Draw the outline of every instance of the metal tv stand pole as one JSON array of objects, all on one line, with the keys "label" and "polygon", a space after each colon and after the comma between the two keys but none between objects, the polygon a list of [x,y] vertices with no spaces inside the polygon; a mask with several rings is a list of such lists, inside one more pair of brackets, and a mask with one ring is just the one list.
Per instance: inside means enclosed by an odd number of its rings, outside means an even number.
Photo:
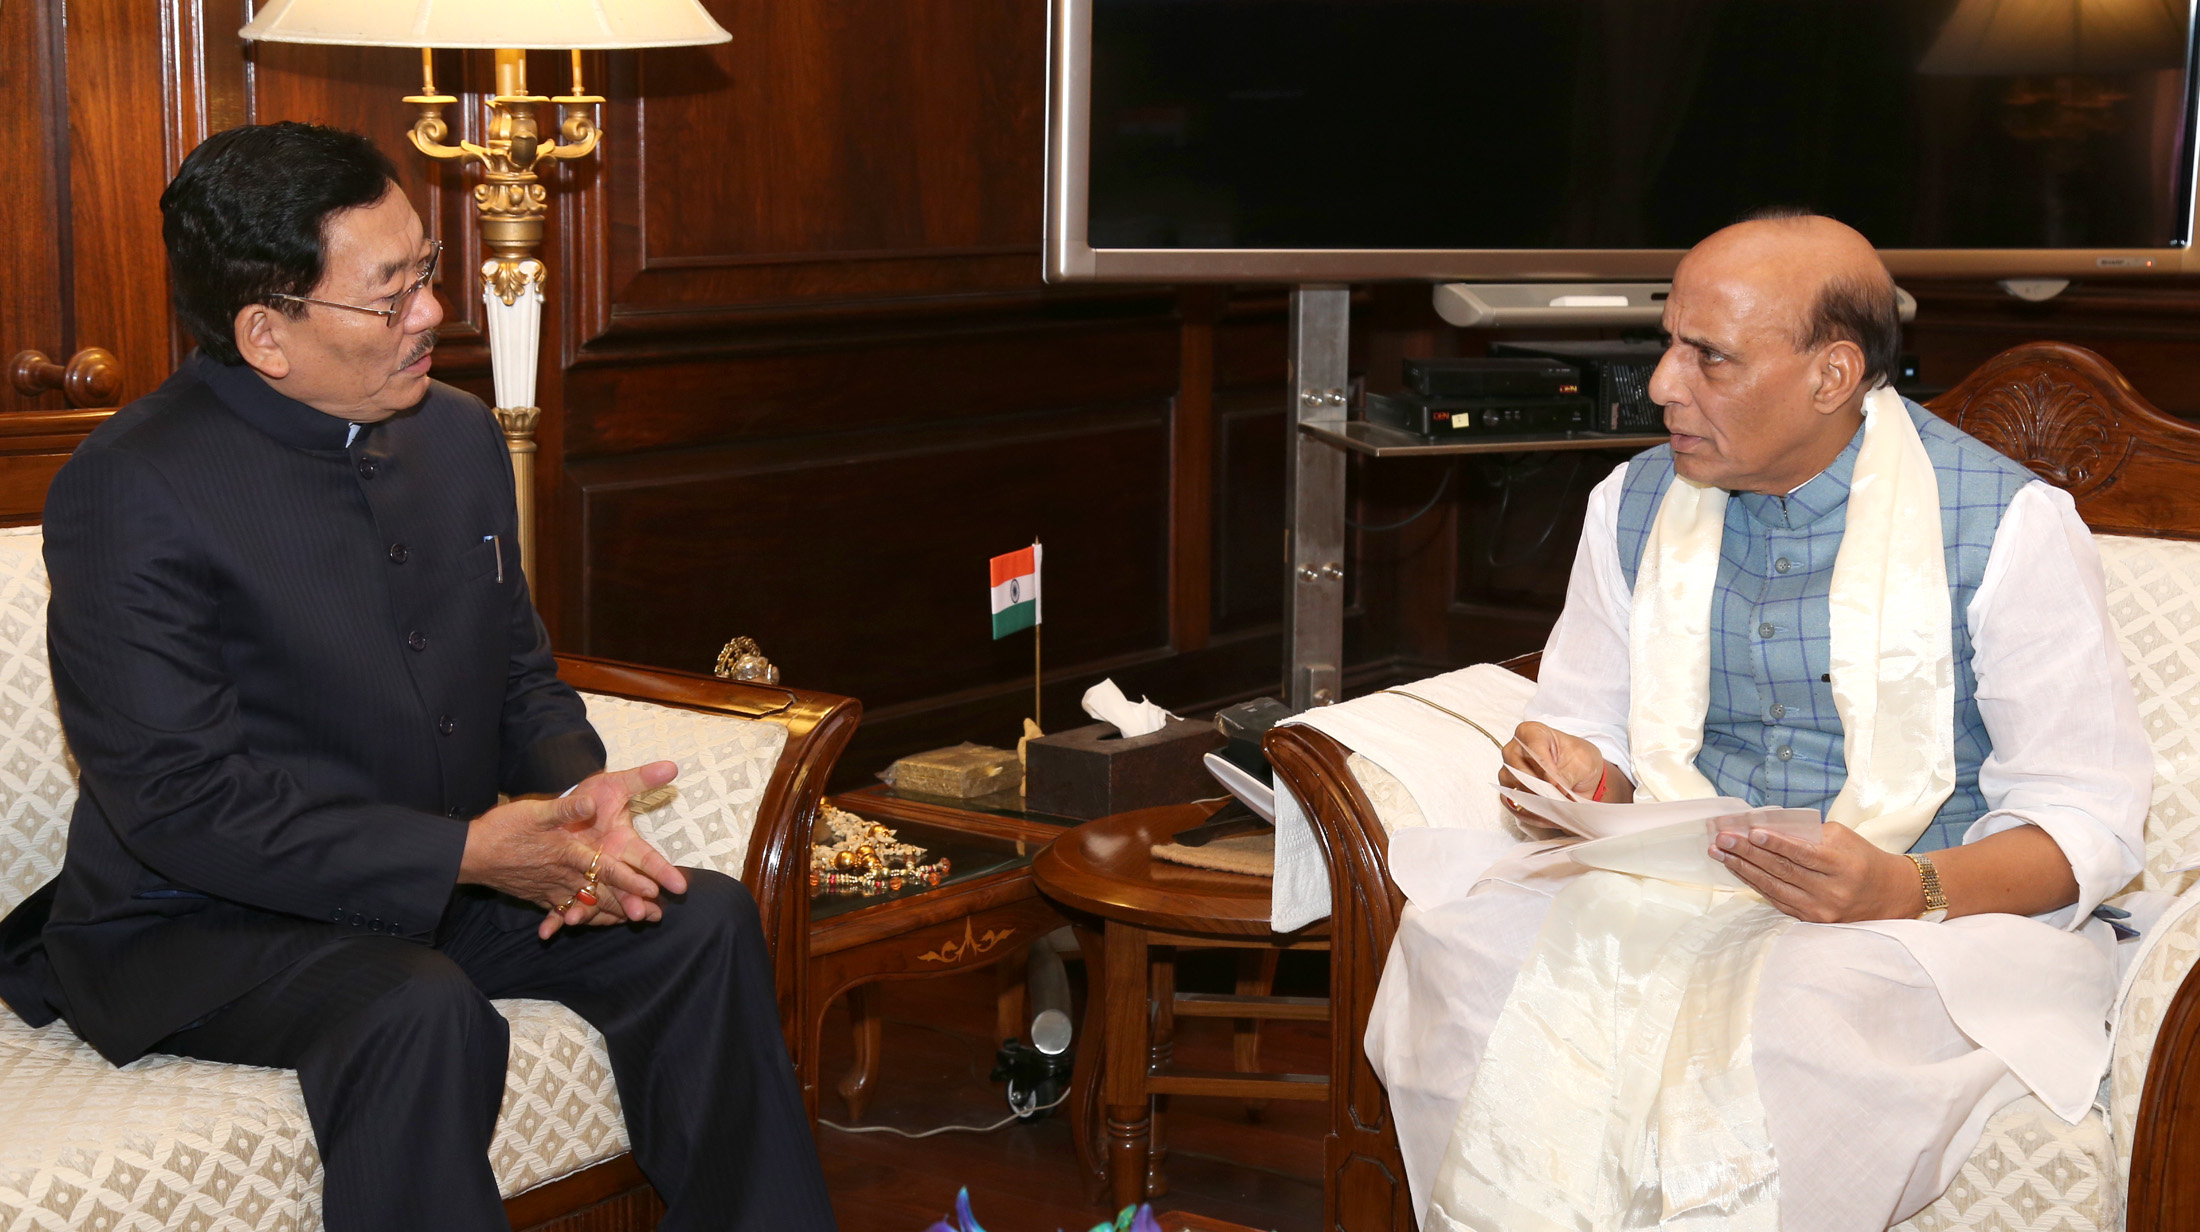
[{"label": "metal tv stand pole", "polygon": [[[1288,596],[1284,614],[1285,698],[1294,709],[1342,701],[1346,456],[1348,451],[1376,458],[1647,447],[1666,440],[1663,434],[1467,438],[1437,441],[1347,417],[1350,288],[1342,285],[1310,284],[1296,287],[1291,295],[1288,394],[1291,409],[1286,484],[1288,519],[1285,556]],[[1465,329],[1510,326],[1650,326],[1659,321],[1666,284],[1601,283],[1593,284],[1444,284],[1433,288],[1435,309],[1448,323]],[[1904,294],[1904,320],[1914,313],[1914,302]]]},{"label": "metal tv stand pole", "polygon": [[1305,430],[1306,425],[1340,428],[1347,416],[1350,289],[1341,285],[1304,285],[1292,290],[1289,315],[1288,391],[1291,405],[1288,435],[1286,560],[1288,597],[1284,613],[1285,686],[1287,703],[1294,708],[1333,704],[1342,698],[1346,460],[1344,451]]}]

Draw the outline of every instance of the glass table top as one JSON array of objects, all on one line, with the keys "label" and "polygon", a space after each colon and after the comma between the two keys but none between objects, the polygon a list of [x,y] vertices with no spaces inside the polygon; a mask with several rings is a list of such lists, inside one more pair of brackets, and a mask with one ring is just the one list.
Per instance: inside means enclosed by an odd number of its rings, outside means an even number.
[{"label": "glass table top", "polygon": [[956,798],[899,790],[888,785],[881,784],[841,798],[843,807],[860,812],[862,803],[869,800],[910,803],[940,809],[976,813],[1067,828],[1080,824],[1076,819],[1034,811],[1024,807],[1024,796],[1013,790],[975,798]]}]

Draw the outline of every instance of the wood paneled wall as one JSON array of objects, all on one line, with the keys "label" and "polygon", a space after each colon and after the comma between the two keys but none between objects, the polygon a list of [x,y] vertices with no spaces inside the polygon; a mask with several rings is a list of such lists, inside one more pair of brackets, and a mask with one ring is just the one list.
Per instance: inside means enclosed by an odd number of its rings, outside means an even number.
[{"label": "wood paneled wall", "polygon": [[[984,559],[1040,538],[1047,544],[1047,725],[1081,722],[1076,696],[1102,674],[1184,713],[1275,689],[1281,677],[1285,297],[1280,288],[1045,287],[1039,276],[1045,9],[1039,0],[705,0],[734,38],[725,46],[589,57],[591,83],[608,97],[598,155],[551,171],[551,287],[542,388],[540,604],[561,649],[697,669],[736,633],[758,637],[792,683],[861,696],[867,721],[843,766],[861,777],[903,751],[964,739],[1008,744],[1029,707],[1030,637],[989,638]],[[419,63],[410,51],[239,44],[237,0],[76,0],[65,35],[49,4],[0,10],[41,97],[4,130],[48,149],[49,174],[0,193],[19,237],[51,219],[63,239],[13,242],[0,284],[17,323],[57,285],[80,320],[53,324],[48,350],[99,344],[118,313],[135,397],[165,372],[155,198],[172,167],[204,135],[247,119],[341,123],[381,141],[447,253],[439,376],[488,396],[468,172],[421,158],[404,140]],[[1537,647],[1558,607],[1587,492],[1619,454],[1353,464],[1350,538],[1347,683],[1359,688]],[[1922,286],[1913,346],[1938,385],[2015,340],[2061,336],[2102,350],[2167,410],[2200,413],[2200,284],[2082,285],[2048,306],[2025,306],[1984,285]],[[1395,388],[1402,356],[1477,353],[1490,339],[1444,327],[1421,286],[1379,286],[1355,294],[1354,370],[1373,389]],[[478,138],[487,53],[437,54],[455,134]],[[533,85],[547,95],[566,87],[563,57],[536,55]],[[71,218],[112,240],[66,248]]]}]

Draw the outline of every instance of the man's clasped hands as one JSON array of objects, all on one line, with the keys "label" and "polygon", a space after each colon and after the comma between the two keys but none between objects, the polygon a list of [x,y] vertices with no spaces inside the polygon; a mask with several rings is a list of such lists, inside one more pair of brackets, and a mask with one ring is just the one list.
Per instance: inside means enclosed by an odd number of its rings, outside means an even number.
[{"label": "man's clasped hands", "polygon": [[[593,774],[560,798],[513,798],[470,822],[459,874],[460,883],[479,884],[546,908],[546,915],[537,933],[546,941],[562,927],[656,921],[662,917],[660,895],[685,893],[687,877],[634,829],[630,801],[673,780],[679,770],[672,761],[658,761],[634,768]],[[610,893],[593,893],[598,885]]]}]

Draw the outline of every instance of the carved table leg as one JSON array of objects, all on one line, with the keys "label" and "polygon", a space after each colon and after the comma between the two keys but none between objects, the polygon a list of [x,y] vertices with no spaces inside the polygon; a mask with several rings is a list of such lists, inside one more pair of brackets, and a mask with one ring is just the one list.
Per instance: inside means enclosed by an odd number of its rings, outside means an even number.
[{"label": "carved table leg", "polygon": [[1104,949],[1100,933],[1078,924],[1074,928],[1084,962],[1086,987],[1086,1014],[1077,1044],[1069,1105],[1074,1143],[1087,1182],[1088,1196],[1097,1201],[1107,1186],[1107,1163],[1100,1142],[1103,1137],[1102,1094],[1106,1069],[1106,999],[1104,993]]},{"label": "carved table leg", "polygon": [[[1240,996],[1266,996],[1272,994],[1281,950],[1274,948],[1237,950],[1236,994]],[[1260,1019],[1239,1019],[1234,1021],[1234,1064],[1237,1072],[1255,1072],[1259,1071]]]},{"label": "carved table leg", "polygon": [[854,1045],[854,1059],[836,1087],[846,1102],[851,1120],[861,1121],[879,1072],[881,1056],[882,1024],[876,1001],[877,985],[867,984],[850,989],[846,995]]},{"label": "carved table leg", "polygon": [[[1176,990],[1175,947],[1159,947],[1149,951],[1152,1030],[1149,1048],[1149,1073],[1166,1069],[1173,1061],[1174,1001]],[[1164,1166],[1167,1153],[1166,1116],[1168,1096],[1156,1095],[1149,1099],[1151,1126],[1145,1180],[1145,1194],[1151,1198],[1167,1194],[1167,1180]]]},{"label": "carved table leg", "polygon": [[1138,1205],[1145,1195],[1151,1111],[1145,1080],[1149,1061],[1148,944],[1145,930],[1110,919],[1105,928],[1102,994],[1107,1004],[1106,1072],[1103,1078],[1106,1110],[1111,1198],[1114,1208]]}]

